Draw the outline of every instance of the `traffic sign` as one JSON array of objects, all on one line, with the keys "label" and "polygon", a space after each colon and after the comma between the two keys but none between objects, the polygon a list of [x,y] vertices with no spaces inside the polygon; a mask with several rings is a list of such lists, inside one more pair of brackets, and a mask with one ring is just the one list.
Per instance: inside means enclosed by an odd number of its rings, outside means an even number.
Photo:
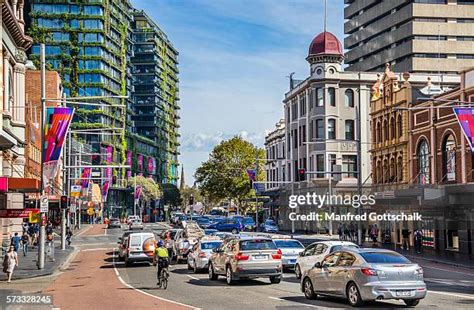
[{"label": "traffic sign", "polygon": [[47,213],[49,209],[49,205],[48,196],[44,195],[40,198],[41,203],[40,204],[40,212],[43,213]]},{"label": "traffic sign", "polygon": [[94,213],[94,208],[88,208],[87,210],[87,214],[91,216],[94,215],[95,211]]}]

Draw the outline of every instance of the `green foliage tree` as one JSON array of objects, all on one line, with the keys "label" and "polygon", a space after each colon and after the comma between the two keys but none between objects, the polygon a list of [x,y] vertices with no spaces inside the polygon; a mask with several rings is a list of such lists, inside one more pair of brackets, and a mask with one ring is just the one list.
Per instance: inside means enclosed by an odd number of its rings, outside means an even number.
[{"label": "green foliage tree", "polygon": [[162,184],[163,192],[163,202],[165,205],[169,205],[173,207],[176,207],[181,205],[182,201],[181,195],[179,190],[176,185],[168,183],[164,184]]},{"label": "green foliage tree", "polygon": [[133,188],[135,186],[141,186],[142,190],[141,196],[140,200],[147,202],[161,198],[163,194],[160,188],[160,185],[150,178],[146,178],[142,176],[136,176],[128,179],[127,185]]},{"label": "green foliage tree", "polygon": [[199,202],[203,202],[203,198],[200,191],[198,187],[195,186],[191,187],[185,185],[183,189],[180,190],[181,197],[184,205],[186,205],[189,203],[189,199],[191,195],[193,195],[195,204],[196,203]]},{"label": "green foliage tree", "polygon": [[247,173],[247,169],[254,169],[258,167],[257,181],[263,181],[265,176],[264,167],[264,161],[265,155],[264,150],[255,146],[251,143],[242,139],[239,135],[222,142],[215,147],[211,153],[208,160],[201,165],[197,170],[195,174],[196,181],[202,194],[209,198],[212,202],[233,199],[241,210],[244,206],[245,200],[249,198],[255,197],[255,192],[250,186],[250,182]]}]

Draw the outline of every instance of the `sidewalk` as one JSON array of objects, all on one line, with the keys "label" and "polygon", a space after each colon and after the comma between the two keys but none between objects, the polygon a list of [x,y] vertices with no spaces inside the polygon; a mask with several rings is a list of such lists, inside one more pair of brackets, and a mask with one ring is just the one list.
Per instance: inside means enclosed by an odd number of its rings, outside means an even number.
[{"label": "sidewalk", "polygon": [[[422,253],[417,254],[412,246],[409,251],[403,251],[398,244],[395,250],[394,244],[384,244],[378,243],[374,245],[372,242],[364,242],[363,247],[384,248],[394,250],[410,259],[424,260],[430,262],[466,268],[470,269],[474,269],[474,257],[466,254],[462,254],[451,251],[438,251],[424,247]],[[320,234],[303,234],[295,233],[293,237],[300,240],[306,240],[310,243],[317,241],[339,240],[338,235],[332,235],[332,236]],[[290,235],[292,233],[284,232],[280,232]],[[307,245],[306,242],[302,241]]]}]

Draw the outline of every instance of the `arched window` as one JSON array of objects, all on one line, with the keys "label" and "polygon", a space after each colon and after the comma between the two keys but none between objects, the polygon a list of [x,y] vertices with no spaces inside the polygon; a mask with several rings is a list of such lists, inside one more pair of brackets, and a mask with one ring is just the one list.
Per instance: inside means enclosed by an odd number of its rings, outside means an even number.
[{"label": "arched window", "polygon": [[402,117],[400,113],[397,118],[397,137],[400,139],[403,135],[403,128]]},{"label": "arched window", "polygon": [[381,183],[383,182],[382,177],[381,163],[380,160],[377,162],[376,175],[376,183]]},{"label": "arched window", "polygon": [[395,181],[395,172],[396,174],[395,167],[395,159],[393,158],[390,159],[389,168],[389,182],[391,183]]},{"label": "arched window", "polygon": [[375,142],[378,143],[382,142],[381,141],[381,126],[379,121],[377,121],[376,126]]},{"label": "arched window", "polygon": [[384,140],[384,141],[388,141],[389,139],[389,124],[387,120],[384,120],[383,123],[383,128],[384,134],[383,132]]},{"label": "arched window", "polygon": [[382,170],[383,179],[383,183],[388,183],[389,178],[388,177],[388,160],[386,159],[384,159]]},{"label": "arched window", "polygon": [[328,97],[329,105],[335,107],[336,105],[336,101],[335,88],[331,87],[329,87],[328,90]]},{"label": "arched window", "polygon": [[345,92],[345,106],[348,107],[354,107],[354,93],[352,89],[347,89]]},{"label": "arched window", "polygon": [[456,171],[455,167],[456,163],[456,145],[454,137],[451,133],[444,139],[442,147],[443,157],[443,180],[452,181],[456,180]]},{"label": "arched window", "polygon": [[336,120],[334,119],[328,119],[328,139],[336,139]]},{"label": "arched window", "polygon": [[417,157],[418,159],[418,167],[419,183],[422,184],[429,184],[430,182],[430,169],[429,148],[428,143],[423,139],[420,143],[418,147]]},{"label": "arched window", "polygon": [[11,112],[10,110],[13,104],[14,100],[14,87],[13,76],[13,72],[14,71],[10,70],[8,72],[8,95],[7,106],[5,107],[5,111]]},{"label": "arched window", "polygon": [[389,124],[390,130],[390,134],[389,139],[391,140],[396,138],[395,133],[396,133],[396,129],[395,118],[393,117],[391,117],[390,122],[390,126]]},{"label": "arched window", "polygon": [[398,182],[402,182],[403,180],[403,165],[402,156],[399,156],[397,160],[397,180]]}]

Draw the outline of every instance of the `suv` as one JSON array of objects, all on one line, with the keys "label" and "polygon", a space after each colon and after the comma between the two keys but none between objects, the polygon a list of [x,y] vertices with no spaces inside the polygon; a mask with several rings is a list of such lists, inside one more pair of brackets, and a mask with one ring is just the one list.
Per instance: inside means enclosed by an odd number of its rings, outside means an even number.
[{"label": "suv", "polygon": [[243,230],[244,228],[242,224],[239,219],[235,218],[226,218],[221,221],[219,221],[215,224],[210,226],[209,228],[214,228],[220,231],[226,231],[231,232],[234,234],[236,234]]},{"label": "suv", "polygon": [[282,276],[282,260],[281,262],[282,253],[277,247],[272,239],[264,237],[243,237],[241,238],[232,238],[224,240],[221,246],[213,250],[213,254],[209,257],[209,280],[216,280],[220,274],[226,277],[226,281],[228,285],[233,284],[237,279],[269,277],[271,284],[280,283]]},{"label": "suv", "polygon": [[145,232],[143,233],[133,233],[129,234],[127,238],[123,239],[120,246],[122,247],[123,251],[123,258],[125,261],[125,265],[128,266],[135,262],[147,262],[151,263],[153,259],[156,241],[154,233],[150,232]]}]

